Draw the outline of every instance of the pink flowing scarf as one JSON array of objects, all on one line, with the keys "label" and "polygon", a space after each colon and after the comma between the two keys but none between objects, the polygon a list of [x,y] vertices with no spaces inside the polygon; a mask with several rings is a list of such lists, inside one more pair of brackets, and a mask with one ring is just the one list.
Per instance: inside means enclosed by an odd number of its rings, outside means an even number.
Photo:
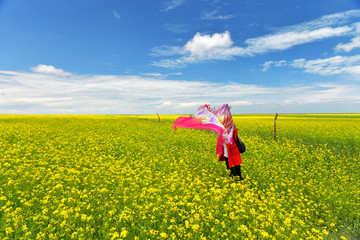
[{"label": "pink flowing scarf", "polygon": [[212,130],[218,137],[216,151],[217,154],[223,154],[223,149],[222,145],[224,142],[228,144],[232,144],[232,138],[234,129],[234,125],[230,111],[231,107],[227,104],[223,104],[222,106],[216,108],[212,108],[208,105],[204,105],[199,107],[195,115],[191,117],[180,117],[176,119],[173,125],[175,131],[178,128],[186,128],[201,129]]}]

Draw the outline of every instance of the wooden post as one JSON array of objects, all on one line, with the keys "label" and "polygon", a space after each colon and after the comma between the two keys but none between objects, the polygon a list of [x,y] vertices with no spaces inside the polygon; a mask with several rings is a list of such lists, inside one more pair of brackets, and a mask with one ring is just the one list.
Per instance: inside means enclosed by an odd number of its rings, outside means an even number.
[{"label": "wooden post", "polygon": [[157,114],[158,118],[159,122],[160,122],[160,117],[158,113]]},{"label": "wooden post", "polygon": [[277,131],[276,126],[278,114],[277,112],[274,120],[274,140],[277,141]]}]

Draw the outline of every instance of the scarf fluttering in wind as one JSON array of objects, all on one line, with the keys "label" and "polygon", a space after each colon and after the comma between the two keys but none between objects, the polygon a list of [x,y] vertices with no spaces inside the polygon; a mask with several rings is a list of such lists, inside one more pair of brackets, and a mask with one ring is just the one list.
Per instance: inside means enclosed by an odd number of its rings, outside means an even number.
[{"label": "scarf fluttering in wind", "polygon": [[222,145],[225,141],[226,144],[231,144],[233,140],[234,123],[230,111],[231,107],[227,104],[223,104],[222,106],[210,108],[210,105],[204,105],[199,107],[195,115],[191,117],[181,117],[177,118],[173,125],[175,131],[178,127],[185,128],[204,129],[211,130],[218,136],[216,152],[218,154],[223,154],[223,149]]}]

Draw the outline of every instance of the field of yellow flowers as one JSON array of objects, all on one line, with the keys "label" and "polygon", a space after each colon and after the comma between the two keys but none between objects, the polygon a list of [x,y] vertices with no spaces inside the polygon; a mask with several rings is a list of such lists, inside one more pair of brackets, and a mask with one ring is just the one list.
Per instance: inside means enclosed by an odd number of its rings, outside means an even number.
[{"label": "field of yellow flowers", "polygon": [[239,137],[245,142],[247,150],[242,156],[243,160],[242,169],[245,180],[240,182],[230,179],[224,163],[218,163],[215,149],[217,137],[211,132],[205,130],[183,129],[173,130],[172,125],[177,116],[160,116],[160,123],[157,116],[41,115],[0,115],[0,239],[320,239],[360,239],[360,114],[324,114],[284,115],[280,114],[277,120],[277,142],[273,138],[274,115],[234,115],[234,121],[239,131]]}]

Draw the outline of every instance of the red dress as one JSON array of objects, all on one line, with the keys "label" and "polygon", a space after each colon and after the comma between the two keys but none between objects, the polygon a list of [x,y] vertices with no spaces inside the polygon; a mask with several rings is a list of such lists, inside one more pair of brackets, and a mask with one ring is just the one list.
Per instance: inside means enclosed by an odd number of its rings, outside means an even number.
[{"label": "red dress", "polygon": [[[235,128],[233,134],[235,142],[233,138],[232,144],[226,144],[226,145],[228,152],[228,158],[229,168],[233,167],[234,166],[240,165],[242,162],[241,158],[240,153],[235,141],[236,141],[238,140],[237,130],[235,126]],[[223,151],[220,155],[219,153],[219,161],[225,161],[225,157]]]}]

